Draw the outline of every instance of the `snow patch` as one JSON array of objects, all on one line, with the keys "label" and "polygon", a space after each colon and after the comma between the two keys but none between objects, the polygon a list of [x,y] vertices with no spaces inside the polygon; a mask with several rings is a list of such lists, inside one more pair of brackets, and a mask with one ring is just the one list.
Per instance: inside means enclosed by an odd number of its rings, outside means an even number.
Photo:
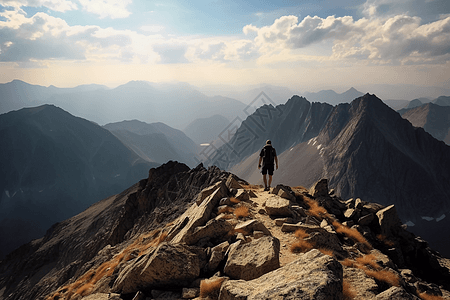
[{"label": "snow patch", "polygon": [[407,221],[405,224],[409,227],[412,227],[416,225],[411,221]]},{"label": "snow patch", "polygon": [[436,222],[438,222],[445,218],[447,216],[445,214],[441,214],[443,215],[438,218],[436,218]]},{"label": "snow patch", "polygon": [[317,150],[321,150],[319,149],[323,146],[320,144],[317,146]]},{"label": "snow patch", "polygon": [[115,178],[121,176],[121,174],[117,174],[113,177]]},{"label": "snow patch", "polygon": [[291,151],[295,148],[292,148],[288,151]]},{"label": "snow patch", "polygon": [[203,143],[199,145],[202,147],[206,147],[211,145],[208,143]]},{"label": "snow patch", "polygon": [[430,221],[434,220],[434,218],[426,216],[422,216],[421,218],[425,220]]}]

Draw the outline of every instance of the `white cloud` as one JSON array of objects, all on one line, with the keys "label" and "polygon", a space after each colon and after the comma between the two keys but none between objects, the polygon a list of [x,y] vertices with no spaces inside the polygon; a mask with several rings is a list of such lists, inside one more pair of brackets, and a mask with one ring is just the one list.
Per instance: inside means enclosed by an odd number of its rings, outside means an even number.
[{"label": "white cloud", "polygon": [[55,11],[62,12],[72,10],[76,10],[77,6],[72,1],[64,0],[3,0],[0,5],[14,7],[17,9],[24,6],[33,7],[39,7],[43,6]]},{"label": "white cloud", "polygon": [[164,26],[160,25],[145,25],[140,27],[140,29],[143,31],[153,33],[157,33],[162,31],[166,28]]},{"label": "white cloud", "polygon": [[132,3],[132,0],[79,0],[79,1],[85,11],[96,14],[101,18],[109,17],[113,19],[118,18],[126,18],[132,14],[127,10],[127,6]]},{"label": "white cloud", "polygon": [[331,57],[337,60],[353,58],[352,59],[368,60],[380,64],[404,64],[437,63],[450,60],[450,17],[426,24],[421,25],[421,18],[404,15],[398,15],[393,17],[385,18],[360,19],[356,21],[350,16],[340,17],[331,16],[324,18],[307,16],[299,23],[297,16],[284,16],[278,19],[271,25],[260,28],[250,25],[244,27],[244,33],[256,32],[257,36],[254,40],[263,56],[273,56],[287,49],[291,50],[308,48],[316,44],[331,41],[333,53]]}]

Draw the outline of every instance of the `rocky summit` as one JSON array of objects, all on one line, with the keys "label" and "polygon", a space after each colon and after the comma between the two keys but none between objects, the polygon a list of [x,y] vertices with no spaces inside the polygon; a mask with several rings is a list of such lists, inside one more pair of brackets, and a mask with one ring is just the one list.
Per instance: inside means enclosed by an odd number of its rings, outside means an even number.
[{"label": "rocky summit", "polygon": [[262,186],[252,185],[232,174],[213,167],[205,168],[201,165],[193,169],[176,162],[169,162],[159,167],[151,169],[148,177],[119,194],[102,200],[75,217],[54,225],[44,237],[23,246],[10,254],[0,263],[0,299],[92,300],[121,299],[397,299],[450,299],[450,261],[431,249],[423,239],[409,232],[399,219],[396,207],[367,202],[363,199],[343,199],[328,187],[328,179],[322,179],[309,188],[278,185],[269,192],[264,192]]}]

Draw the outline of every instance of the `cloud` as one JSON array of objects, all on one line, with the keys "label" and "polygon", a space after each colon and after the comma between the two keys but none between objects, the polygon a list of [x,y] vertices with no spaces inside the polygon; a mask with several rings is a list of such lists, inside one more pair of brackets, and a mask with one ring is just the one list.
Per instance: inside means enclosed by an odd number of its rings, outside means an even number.
[{"label": "cloud", "polygon": [[10,6],[19,9],[24,6],[31,7],[39,7],[43,6],[49,9],[54,11],[63,12],[71,10],[76,10],[77,6],[72,1],[64,0],[3,0],[1,5],[6,6]]},{"label": "cloud", "polygon": [[153,46],[153,50],[160,55],[160,63],[165,64],[183,63],[187,63],[189,62],[187,58],[185,56],[187,50],[187,46],[185,45],[173,44],[160,44],[162,45],[157,45]]},{"label": "cloud", "polygon": [[324,18],[307,16],[299,23],[297,16],[284,16],[276,20],[272,25],[259,28],[251,25],[244,27],[244,33],[258,33],[254,41],[263,55],[274,55],[288,49],[292,50],[309,48],[314,45],[332,42],[332,58],[337,60],[350,59],[368,60],[377,64],[436,63],[450,61],[450,17],[440,20],[421,25],[422,19],[418,17],[412,17],[405,15],[397,15],[389,18],[375,18],[355,20],[351,16],[339,17],[331,16]]},{"label": "cloud", "polygon": [[141,30],[146,32],[155,33],[163,31],[165,28],[164,26],[160,25],[145,25],[140,27]]},{"label": "cloud", "polygon": [[100,18],[104,18],[108,17],[113,19],[120,18],[126,18],[132,14],[127,10],[127,6],[132,3],[132,0],[79,0],[79,1],[85,11],[98,15]]}]

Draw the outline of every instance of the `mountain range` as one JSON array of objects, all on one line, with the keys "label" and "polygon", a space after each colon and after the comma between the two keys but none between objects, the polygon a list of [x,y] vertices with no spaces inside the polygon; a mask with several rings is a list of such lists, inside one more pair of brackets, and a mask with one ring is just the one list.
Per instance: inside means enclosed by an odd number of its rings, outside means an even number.
[{"label": "mountain range", "polygon": [[107,89],[103,86],[92,85],[66,89],[33,85],[17,80],[0,85],[0,114],[25,107],[36,106],[44,104],[53,104],[75,115],[95,122],[100,124],[104,124],[136,119],[149,123],[162,122],[172,127],[181,129],[185,127],[195,119],[221,114],[228,119],[234,119],[237,115],[244,116],[245,104],[237,100],[220,96],[208,97],[186,83],[160,84],[143,81],[132,81],[112,89]]},{"label": "mountain range", "polygon": [[96,201],[119,192],[140,179],[146,177],[149,167],[160,165],[142,159],[107,130],[87,120],[74,116],[59,108],[52,105],[44,105],[37,107],[23,109],[0,115],[0,190],[1,194],[0,203],[0,257],[27,241],[41,236],[52,225],[80,212]]},{"label": "mountain range", "polygon": [[159,163],[164,163],[170,160],[175,160],[185,163],[191,167],[195,167],[198,163],[195,159],[197,155],[199,146],[192,141],[184,132],[173,128],[161,122],[148,124],[137,120],[131,120],[107,124],[102,126],[110,131],[126,145],[130,147],[135,152],[145,160],[153,161]]},{"label": "mountain range", "polygon": [[[403,221],[412,225],[428,216],[437,228],[444,230],[450,229],[446,217],[450,211],[450,147],[434,138],[422,128],[415,127],[375,96],[367,94],[349,103],[341,104],[334,107],[323,103],[311,103],[304,98],[293,97],[284,105],[262,107],[244,121],[234,137],[228,144],[221,147],[211,159],[211,163],[230,170],[242,178],[250,182],[263,183],[257,167],[259,151],[267,139],[271,139],[279,157],[280,169],[274,175],[274,184],[282,183],[294,186],[301,185],[308,187],[320,178],[328,178],[331,187],[344,198],[363,198],[386,205],[395,204]],[[437,237],[428,235],[423,236],[434,246],[445,253],[450,253],[450,245]]]}]

